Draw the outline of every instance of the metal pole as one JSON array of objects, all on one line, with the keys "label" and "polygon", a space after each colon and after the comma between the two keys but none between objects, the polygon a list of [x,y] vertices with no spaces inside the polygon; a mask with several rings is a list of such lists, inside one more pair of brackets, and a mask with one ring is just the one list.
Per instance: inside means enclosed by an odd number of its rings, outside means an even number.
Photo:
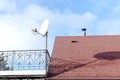
[{"label": "metal pole", "polygon": [[48,32],[47,30],[46,37],[46,50],[47,50],[48,38]]},{"label": "metal pole", "polygon": [[48,41],[48,32],[47,30],[46,37],[46,76],[47,74],[47,55],[48,51],[47,47]]}]

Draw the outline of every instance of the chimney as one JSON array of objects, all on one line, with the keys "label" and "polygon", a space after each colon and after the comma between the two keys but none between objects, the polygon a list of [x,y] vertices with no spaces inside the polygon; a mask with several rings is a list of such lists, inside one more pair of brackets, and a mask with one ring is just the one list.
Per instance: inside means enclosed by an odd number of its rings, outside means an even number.
[{"label": "chimney", "polygon": [[83,32],[83,36],[86,36],[86,30],[88,29],[84,28],[82,30]]}]

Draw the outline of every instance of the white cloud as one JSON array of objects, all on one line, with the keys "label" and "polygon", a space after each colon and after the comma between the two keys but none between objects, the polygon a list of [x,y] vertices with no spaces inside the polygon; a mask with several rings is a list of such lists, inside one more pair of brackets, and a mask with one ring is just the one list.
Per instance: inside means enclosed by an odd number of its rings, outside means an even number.
[{"label": "white cloud", "polygon": [[40,38],[35,36],[34,37],[31,31],[31,30],[35,25],[36,27],[36,23],[37,23],[33,17],[32,19],[32,16],[27,15],[24,13],[21,14],[17,13],[16,14],[12,15],[14,14],[5,14],[0,15],[0,36],[1,38],[0,45],[1,43],[0,48],[1,50],[12,49],[35,49],[44,48],[44,44],[42,43],[44,43],[43,39],[40,39],[41,37]]},{"label": "white cloud", "polygon": [[[39,29],[40,29],[40,26],[45,18],[49,18],[50,22],[49,29],[49,43],[50,51],[53,47],[54,39],[56,35],[75,35],[79,35],[81,34],[80,31],[84,26],[82,25],[86,25],[88,29],[93,29],[96,32],[95,33],[91,30],[90,33],[99,34],[99,35],[104,34],[102,35],[109,34],[120,34],[120,29],[119,31],[120,22],[119,16],[120,9],[119,11],[120,6],[118,5],[114,6],[113,10],[108,15],[105,19],[101,19],[100,17],[89,12],[87,12],[83,14],[78,14],[70,11],[68,12],[61,12],[58,10],[54,11],[50,10],[46,7],[34,4],[29,4],[23,9],[21,13],[9,14],[4,14],[0,15],[0,29],[4,31],[0,31],[1,32],[0,36],[2,40],[0,43],[3,44],[0,46],[2,50],[4,48],[8,46],[7,50],[16,46],[19,47],[16,49],[29,49],[33,48],[33,49],[37,48],[42,48],[44,41],[45,40],[41,39],[42,37],[37,36],[33,36],[31,32],[30,33],[31,28],[35,27]],[[3,27],[4,25],[4,29]],[[96,28],[94,29],[92,28]],[[4,34],[4,38],[3,36]]]},{"label": "white cloud", "polygon": [[[7,13],[5,14],[0,14],[0,39],[1,37],[0,44],[0,50],[13,49],[36,49],[45,48],[45,38],[43,38],[38,35],[39,36],[35,36],[31,33],[31,29],[35,27],[39,29],[40,29],[40,25],[42,24],[43,20],[47,18],[50,20],[49,31],[49,48],[50,52],[52,51],[54,42],[54,38],[59,35],[62,36],[75,35],[73,36],[82,34],[82,31],[80,34],[80,30],[84,27],[85,24],[88,29],[89,33],[94,34],[118,34],[120,30],[119,31],[120,22],[119,24],[120,20],[118,17],[120,16],[118,13],[119,13],[119,5],[115,5],[117,6],[112,10],[112,13],[109,13],[107,18],[104,19],[104,20],[99,17],[100,16],[95,15],[90,12],[89,11],[83,14],[79,14],[69,11],[60,12],[59,10],[54,11],[50,10],[46,7],[34,4],[29,4],[26,6],[24,8],[21,12],[16,12],[12,14],[12,13],[7,12],[8,10],[8,8],[6,6],[8,3],[15,7],[17,8],[14,8],[12,6],[10,11],[14,11],[15,9],[18,9],[16,5],[16,1],[15,3],[14,0],[10,0],[11,2],[8,0],[5,0],[4,5],[0,6],[0,11],[3,11]],[[2,3],[2,2],[0,3],[1,5]],[[94,29],[94,33],[93,31]],[[19,10],[16,10],[17,11]]]},{"label": "white cloud", "polygon": [[[66,14],[66,13],[55,12],[52,14],[54,14],[52,18],[51,17],[52,25],[51,23],[52,26],[51,27],[54,32],[53,34],[62,35],[61,33],[68,35],[80,35],[80,30],[83,28],[83,25],[88,25],[93,22],[94,22],[95,19],[96,21],[96,15],[95,17],[92,13],[88,12],[87,12],[83,14],[78,14],[71,12],[70,12]],[[75,32],[76,30],[76,33],[74,34],[71,32]],[[78,31],[79,29],[79,33]],[[79,34],[77,34],[78,32]]]},{"label": "white cloud", "polygon": [[7,12],[11,12],[15,11],[17,7],[16,4],[15,0],[0,0],[0,11]]},{"label": "white cloud", "polygon": [[[17,13],[17,12],[13,14],[1,14],[0,17],[0,36],[2,39],[2,41],[0,41],[0,48],[1,50],[10,49],[34,49],[45,48],[45,44],[44,38],[37,36],[32,35],[31,30],[34,26],[35,27],[39,29],[40,29],[40,24],[41,26],[42,22],[45,18],[49,18],[50,22],[49,29],[49,45],[50,53],[53,47],[54,39],[56,35],[59,35],[65,32],[62,30],[66,30],[66,35],[73,35],[78,34],[74,31],[82,28],[81,25],[84,24],[88,25],[97,18],[92,14],[89,12],[84,13],[86,14],[77,14],[72,12],[66,13],[61,13],[58,11],[59,12],[49,10],[47,7],[43,7],[33,4],[29,4],[31,5],[27,5],[21,13]],[[7,9],[2,9],[5,10]],[[9,4],[9,1],[8,2]],[[62,31],[64,32],[61,32]]]}]

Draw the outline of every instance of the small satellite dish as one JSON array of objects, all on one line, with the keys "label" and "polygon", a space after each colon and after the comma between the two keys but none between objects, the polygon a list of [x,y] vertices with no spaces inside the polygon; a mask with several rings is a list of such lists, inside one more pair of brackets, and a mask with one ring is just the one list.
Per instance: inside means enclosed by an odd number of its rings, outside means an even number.
[{"label": "small satellite dish", "polygon": [[47,19],[46,18],[42,24],[40,31],[40,34],[43,36],[45,36],[48,30],[48,28],[49,20]]}]

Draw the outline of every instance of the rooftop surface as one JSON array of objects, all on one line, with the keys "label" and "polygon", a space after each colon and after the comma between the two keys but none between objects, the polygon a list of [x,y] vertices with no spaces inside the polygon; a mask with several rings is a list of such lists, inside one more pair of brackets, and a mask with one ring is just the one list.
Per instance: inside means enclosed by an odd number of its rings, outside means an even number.
[{"label": "rooftop surface", "polygon": [[119,35],[117,36],[62,36],[56,37],[53,51],[52,56],[50,63],[49,72],[48,77],[51,78],[62,78],[66,79],[71,78],[69,79],[76,78],[80,78],[91,79],[96,78],[94,79],[105,78],[120,78],[120,37]]}]

